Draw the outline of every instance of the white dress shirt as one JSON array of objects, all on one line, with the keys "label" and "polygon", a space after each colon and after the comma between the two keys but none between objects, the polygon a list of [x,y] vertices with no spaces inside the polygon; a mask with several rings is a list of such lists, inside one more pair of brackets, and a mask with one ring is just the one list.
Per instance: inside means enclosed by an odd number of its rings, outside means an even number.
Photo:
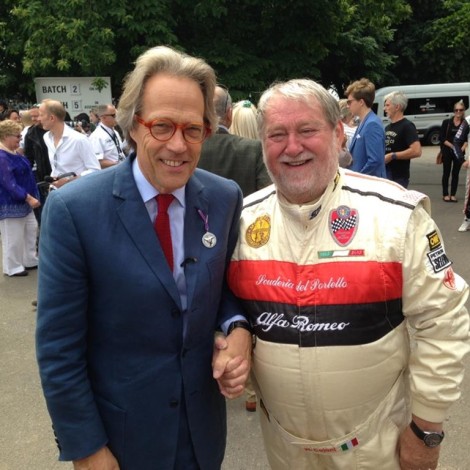
[{"label": "white dress shirt", "polygon": [[[172,192],[175,199],[168,208],[168,213],[170,221],[170,229],[172,242],[174,266],[173,269],[173,275],[179,291],[183,310],[187,309],[187,294],[183,263],[185,258],[184,247],[184,228],[185,206],[185,186]],[[153,225],[157,214],[157,208],[156,197],[159,193],[148,181],[142,173],[138,164],[137,159],[135,159],[132,164],[133,174],[136,184],[144,202]]]},{"label": "white dress shirt", "polygon": [[64,129],[63,134],[56,148],[54,142],[54,138],[51,131],[46,132],[43,137],[47,147],[52,170],[51,176],[57,176],[64,173],[73,172],[77,175],[83,175],[98,170],[102,169],[94,153],[88,137],[64,124]]},{"label": "white dress shirt", "polygon": [[[180,296],[183,311],[187,310],[187,291],[184,270],[185,253],[184,250],[184,229],[185,205],[185,186],[172,192],[175,199],[168,209],[172,242],[174,263],[173,274]],[[149,214],[150,220],[154,223],[157,213],[157,208],[156,197],[159,193],[148,181],[142,173],[138,164],[137,159],[135,159],[132,164],[133,174],[137,187]],[[225,334],[227,334],[228,327],[233,322],[237,320],[247,321],[242,315],[236,315],[223,323],[221,327]],[[184,327],[183,331],[185,334],[186,328],[185,316],[183,316]]]}]

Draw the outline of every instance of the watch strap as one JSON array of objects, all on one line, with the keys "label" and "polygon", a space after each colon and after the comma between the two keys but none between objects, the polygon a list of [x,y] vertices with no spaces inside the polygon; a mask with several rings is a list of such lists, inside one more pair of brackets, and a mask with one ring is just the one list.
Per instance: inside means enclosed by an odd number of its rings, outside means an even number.
[{"label": "watch strap", "polygon": [[423,441],[426,446],[431,447],[437,447],[441,443],[445,436],[444,430],[440,432],[436,431],[424,431],[411,419],[410,427],[413,432],[419,439]]},{"label": "watch strap", "polygon": [[250,324],[246,321],[240,320],[239,320],[232,322],[229,326],[227,332],[227,336],[236,328],[242,328],[246,330],[251,334],[252,334],[252,330]]}]

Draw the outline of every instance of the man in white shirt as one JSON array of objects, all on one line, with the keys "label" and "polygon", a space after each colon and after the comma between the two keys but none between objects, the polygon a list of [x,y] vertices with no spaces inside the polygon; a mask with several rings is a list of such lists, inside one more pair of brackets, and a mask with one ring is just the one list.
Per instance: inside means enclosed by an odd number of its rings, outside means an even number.
[{"label": "man in white shirt", "polygon": [[[52,169],[51,176],[56,177],[62,174],[73,172],[78,177],[89,173],[101,169],[100,165],[86,136],[78,132],[66,125],[64,121],[66,113],[65,109],[61,102],[54,100],[43,100],[39,108],[39,119],[43,128],[47,131],[44,138],[47,148]],[[54,182],[54,186],[58,188],[74,178],[73,177],[59,178]]]},{"label": "man in white shirt", "polygon": [[96,128],[89,137],[90,143],[92,144],[93,150],[100,164],[102,169],[112,166],[125,159],[125,155],[122,148],[122,140],[119,134],[115,131],[116,121],[116,108],[111,104],[106,105],[100,105],[97,110],[100,121]]}]

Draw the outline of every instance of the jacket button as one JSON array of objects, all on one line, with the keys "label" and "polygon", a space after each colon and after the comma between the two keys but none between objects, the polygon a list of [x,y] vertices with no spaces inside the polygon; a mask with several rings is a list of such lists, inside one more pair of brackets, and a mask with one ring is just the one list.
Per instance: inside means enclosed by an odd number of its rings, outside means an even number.
[{"label": "jacket button", "polygon": [[174,408],[178,406],[179,405],[179,401],[177,400],[171,400],[169,404],[170,404],[170,407]]},{"label": "jacket button", "polygon": [[172,317],[176,318],[180,316],[180,310],[176,308],[175,308],[171,310],[171,313]]}]

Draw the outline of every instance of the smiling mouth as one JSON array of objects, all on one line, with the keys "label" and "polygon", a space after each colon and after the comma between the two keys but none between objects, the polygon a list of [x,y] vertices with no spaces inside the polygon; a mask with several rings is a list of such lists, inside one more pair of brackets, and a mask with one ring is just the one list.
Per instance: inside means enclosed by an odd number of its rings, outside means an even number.
[{"label": "smiling mouth", "polygon": [[183,161],[167,160],[161,160],[163,164],[164,164],[171,167],[178,167],[183,165],[184,163]]},{"label": "smiling mouth", "polygon": [[301,160],[303,161],[289,162],[283,162],[288,166],[295,166],[293,167],[301,166],[309,162],[311,160]]}]

